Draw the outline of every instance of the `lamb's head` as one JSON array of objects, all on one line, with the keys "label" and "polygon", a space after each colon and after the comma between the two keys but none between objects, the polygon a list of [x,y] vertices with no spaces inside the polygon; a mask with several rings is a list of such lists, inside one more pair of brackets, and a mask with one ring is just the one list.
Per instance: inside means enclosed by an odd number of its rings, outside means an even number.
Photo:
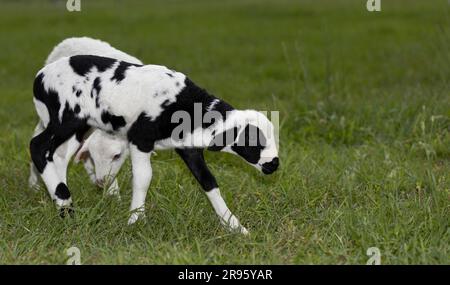
[{"label": "lamb's head", "polygon": [[208,148],[208,150],[229,152],[237,155],[241,157],[247,162],[265,174],[270,174],[277,170],[279,165],[279,160],[274,127],[272,123],[266,116],[259,112],[252,110],[236,110],[231,113],[223,123],[222,131],[214,135],[213,139]]},{"label": "lamb's head", "polygon": [[95,130],[84,142],[82,146],[75,156],[75,161],[91,162],[95,169],[95,179],[91,177],[100,187],[109,186],[117,174],[129,154],[127,141],[119,137],[111,135],[101,130]]}]

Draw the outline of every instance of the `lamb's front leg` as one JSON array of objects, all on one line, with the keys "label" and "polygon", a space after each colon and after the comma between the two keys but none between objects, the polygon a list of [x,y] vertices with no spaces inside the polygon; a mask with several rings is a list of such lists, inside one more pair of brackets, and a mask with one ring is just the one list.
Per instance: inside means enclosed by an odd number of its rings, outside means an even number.
[{"label": "lamb's front leg", "polygon": [[131,211],[131,215],[128,221],[129,225],[134,223],[141,217],[145,215],[145,201],[148,189],[151,181],[152,175],[152,170],[150,160],[150,156],[151,152],[143,152],[139,150],[136,146],[130,143],[130,154],[132,166],[133,182],[133,189],[131,206],[130,211]]},{"label": "lamb's front leg", "polygon": [[[38,178],[40,174],[33,162],[30,162],[30,175],[28,180],[29,188],[35,190],[39,189],[38,188],[38,184],[39,180]],[[39,121],[35,128],[33,135],[33,138],[40,134],[44,129],[44,127],[41,121]]]},{"label": "lamb's front leg", "polygon": [[208,168],[204,159],[203,153],[203,149],[176,149],[176,151],[181,157],[197,180],[205,191],[208,198],[217,215],[218,215],[222,224],[232,230],[237,230],[244,234],[248,234],[247,229],[240,224],[238,219],[234,216],[227,206],[221,195],[215,178]]}]

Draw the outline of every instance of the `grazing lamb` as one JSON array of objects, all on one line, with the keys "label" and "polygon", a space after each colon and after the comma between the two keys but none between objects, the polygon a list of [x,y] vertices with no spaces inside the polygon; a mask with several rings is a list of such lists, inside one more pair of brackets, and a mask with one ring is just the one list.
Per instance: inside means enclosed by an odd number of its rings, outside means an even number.
[{"label": "grazing lamb", "polygon": [[[108,186],[107,194],[114,195],[119,195],[119,187],[116,179],[112,180],[117,174],[128,155],[128,146],[127,142],[119,137],[111,135],[101,130],[97,129],[85,139],[75,157],[75,161],[83,161],[84,166],[92,182],[102,187]],[[105,56],[135,64],[143,64],[140,60],[117,49],[105,42],[87,37],[80,37],[76,38],[68,38],[57,44],[46,60],[45,65],[52,63],[61,58],[70,56],[87,54]],[[60,146],[55,152],[54,160],[60,177],[66,183],[66,168],[72,156],[74,149],[78,146],[75,135],[65,143]],[[36,188],[39,174],[33,163],[31,163],[30,168],[29,185],[31,189]],[[33,137],[40,133],[45,129],[41,120],[37,125],[34,132]]]},{"label": "grazing lamb", "polygon": [[[152,176],[150,157],[152,150],[175,148],[204,189],[213,207],[223,223],[233,229],[246,233],[247,231],[230,211],[222,198],[216,181],[206,165],[203,156],[203,149],[229,152],[239,156],[266,174],[270,174],[277,170],[279,163],[273,125],[263,114],[252,110],[238,110],[199,87],[183,74],[158,65],[139,65],[104,57],[89,55],[79,55],[58,60],[39,71],[34,82],[34,101],[36,109],[45,129],[30,141],[31,157],[49,192],[64,216],[66,212],[71,212],[72,198],[66,183],[58,174],[54,159],[55,150],[74,135],[73,146],[70,150],[76,149],[85,133],[92,127],[101,129],[122,138],[128,142],[132,165],[133,183],[133,190],[129,223],[133,223],[143,214],[146,195]],[[179,123],[183,113],[194,119],[189,125],[189,131],[184,130],[174,137],[180,127]],[[210,117],[199,122],[195,118],[198,114],[201,118]],[[196,111],[200,105],[200,115]]]}]

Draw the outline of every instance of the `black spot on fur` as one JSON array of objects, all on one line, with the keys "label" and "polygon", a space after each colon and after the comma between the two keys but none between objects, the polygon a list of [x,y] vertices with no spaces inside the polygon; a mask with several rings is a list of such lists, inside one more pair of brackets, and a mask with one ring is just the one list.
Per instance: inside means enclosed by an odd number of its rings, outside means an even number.
[{"label": "black spot on fur", "polygon": [[60,199],[65,200],[69,199],[71,195],[68,188],[67,187],[64,183],[59,183],[57,187],[56,186],[55,196],[59,198]]},{"label": "black spot on fur", "polygon": [[215,135],[213,139],[208,147],[208,150],[213,151],[218,151],[222,150],[225,146],[233,144],[237,137],[238,131],[238,129],[239,128],[235,127]]},{"label": "black spot on fur", "polygon": [[75,114],[81,113],[80,112],[81,110],[79,105],[77,103],[74,108],[74,110]]},{"label": "black spot on fur", "polygon": [[96,106],[97,108],[101,107],[99,105],[99,100],[101,88],[101,81],[99,77],[96,77],[93,83],[93,85],[91,91],[91,98],[93,98],[95,93],[95,97]]},{"label": "black spot on fur", "polygon": [[47,163],[46,150],[50,148],[51,147],[50,142],[50,138],[51,134],[49,128],[46,128],[41,134],[33,138],[30,142],[30,152],[32,160],[34,164],[39,172],[39,173],[43,173],[44,170]]},{"label": "black spot on fur", "polygon": [[106,111],[103,111],[101,115],[102,122],[105,124],[106,124],[110,123],[114,131],[115,131],[122,127],[126,125],[125,119],[121,116],[119,116],[113,115]]},{"label": "black spot on fur", "polygon": [[34,86],[33,90],[35,99],[41,102],[46,106],[49,116],[49,123],[43,132],[32,139],[30,143],[30,151],[33,162],[40,173],[43,172],[48,161],[52,161],[53,154],[58,147],[73,135],[78,132],[85,132],[87,128],[86,118],[78,118],[73,110],[69,107],[68,103],[65,104],[61,120],[59,118],[59,112],[61,105],[59,100],[58,93],[51,89],[45,90],[43,82],[44,78],[43,73],[40,73],[36,78],[34,82]]},{"label": "black spot on fur", "polygon": [[[63,111],[61,123],[59,125],[56,129],[56,137],[63,137],[57,142],[58,146],[63,143],[67,140],[67,136],[75,134],[78,141],[81,141],[84,135],[90,128],[87,124],[87,118],[80,118],[76,115],[79,114],[76,112],[77,106],[80,107],[77,103],[75,106],[73,111],[70,107],[66,101],[65,109]],[[81,112],[81,107],[80,110]]]},{"label": "black spot on fur", "polygon": [[58,93],[50,89],[46,91],[43,84],[44,74],[40,73],[35,79],[33,89],[35,99],[36,99],[45,104],[45,105],[49,111],[50,120],[49,124],[45,130],[39,135],[34,137],[30,142],[30,152],[32,160],[34,164],[41,174],[44,170],[48,160],[47,151],[52,147],[50,142],[53,135],[50,128],[53,121],[58,120],[58,112],[60,108],[60,104],[59,100]]},{"label": "black spot on fur", "polygon": [[116,69],[114,73],[113,77],[111,77],[111,81],[115,80],[118,84],[119,83],[125,78],[125,73],[127,69],[131,66],[141,67],[143,65],[129,63],[127,62],[121,61],[119,65]]},{"label": "black spot on fur", "polygon": [[112,66],[117,60],[110,58],[91,55],[77,55],[70,57],[69,62],[74,72],[81,76],[85,76],[93,67],[96,67],[99,72],[103,72],[108,69],[112,67]]},{"label": "black spot on fur", "polygon": [[83,141],[86,134],[89,130],[91,128],[87,125],[85,125],[84,128],[79,128],[81,129],[77,130],[75,134],[77,141],[81,143]]},{"label": "black spot on fur", "polygon": [[152,123],[151,119],[145,113],[141,113],[138,118],[133,124],[127,134],[130,141],[135,145],[136,145],[139,150],[144,152],[148,152],[153,151],[154,143],[157,139],[155,138],[159,137],[158,133],[160,132],[159,128],[156,124]]},{"label": "black spot on fur", "polygon": [[178,88],[180,86],[180,82],[177,81],[175,84]]},{"label": "black spot on fur", "polygon": [[258,162],[261,157],[261,152],[266,145],[266,139],[261,130],[257,127],[253,125],[248,124],[244,130],[239,136],[237,143],[231,146],[231,149],[250,163],[255,164]]},{"label": "black spot on fur", "polygon": [[[139,150],[146,152],[152,151],[156,141],[171,137],[173,131],[180,123],[171,122],[172,116],[176,111],[183,111],[188,113],[191,119],[191,132],[200,127],[205,128],[211,126],[212,122],[198,122],[194,119],[194,103],[202,103],[201,118],[208,112],[207,107],[217,98],[211,95],[205,90],[199,87],[187,78],[185,80],[186,86],[177,94],[175,102],[164,101],[161,106],[163,110],[161,114],[153,120],[143,112],[130,128],[127,135],[130,142],[137,146]],[[221,100],[215,109],[221,114],[223,120],[226,116],[226,112],[234,110],[231,106]],[[180,133],[180,138],[183,136]]]},{"label": "black spot on fur", "polygon": [[40,73],[35,79],[33,88],[34,96],[35,98],[45,104],[48,108],[52,110],[56,110],[56,114],[54,111],[50,115],[50,120],[53,120],[58,119],[58,114],[57,112],[59,111],[60,105],[59,97],[57,92],[51,89],[47,90],[45,90],[43,82],[44,77],[44,73]]},{"label": "black spot on fur", "polygon": [[173,78],[173,75],[169,73],[165,73],[170,77]]}]

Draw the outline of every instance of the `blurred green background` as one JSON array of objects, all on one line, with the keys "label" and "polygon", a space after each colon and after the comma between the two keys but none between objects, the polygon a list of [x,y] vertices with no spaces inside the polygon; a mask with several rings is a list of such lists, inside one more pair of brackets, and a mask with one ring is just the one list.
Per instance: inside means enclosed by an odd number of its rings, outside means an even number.
[{"label": "blurred green background", "polygon": [[[365,0],[314,0],[138,1],[81,1],[81,12],[67,12],[66,1],[0,1],[0,263],[65,263],[67,247],[76,246],[81,249],[81,262],[85,264],[138,263],[193,263],[366,264],[368,247],[380,248],[382,264],[450,264],[450,91],[450,59],[449,2],[442,0],[382,0],[382,12],[367,12]],[[271,177],[264,177],[236,157],[212,152],[207,158],[230,208],[251,232],[249,238],[231,233],[222,228],[200,188],[174,152],[161,152],[152,159],[154,174],[147,201],[147,220],[132,227],[126,226],[131,190],[129,164],[123,168],[119,177],[123,199],[119,201],[106,197],[90,183],[81,166],[75,165],[70,169],[69,184],[77,210],[76,218],[61,220],[44,188],[35,193],[27,188],[29,154],[28,145],[37,118],[32,102],[32,81],[53,47],[63,39],[75,36],[88,36],[101,39],[147,63],[162,64],[186,74],[198,84],[236,107],[280,111],[280,147],[281,169]]]}]

